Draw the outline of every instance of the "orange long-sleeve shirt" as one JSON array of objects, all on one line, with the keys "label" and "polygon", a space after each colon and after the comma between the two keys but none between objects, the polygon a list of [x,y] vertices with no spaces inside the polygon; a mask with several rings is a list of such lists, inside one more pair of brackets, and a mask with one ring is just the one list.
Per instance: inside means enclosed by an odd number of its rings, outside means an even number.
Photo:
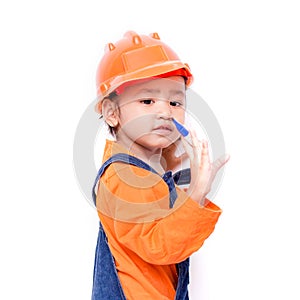
[{"label": "orange long-sleeve shirt", "polygon": [[[178,187],[176,189],[178,197],[173,208],[169,208],[169,193],[168,186],[159,175],[137,167],[123,163],[113,163],[106,170],[102,176],[99,183],[96,203],[99,217],[107,236],[109,246],[114,258],[121,284],[127,299],[174,299],[177,282],[176,264],[184,260],[201,247],[204,242],[213,231],[221,212],[219,207],[209,201],[204,208],[200,206]],[[104,152],[104,161],[116,153],[130,153],[115,142],[107,141]]]}]

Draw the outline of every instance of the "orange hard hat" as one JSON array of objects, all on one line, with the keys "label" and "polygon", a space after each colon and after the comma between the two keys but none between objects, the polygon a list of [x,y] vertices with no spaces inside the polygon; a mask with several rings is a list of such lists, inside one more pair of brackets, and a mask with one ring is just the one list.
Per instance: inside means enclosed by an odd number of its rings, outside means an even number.
[{"label": "orange hard hat", "polygon": [[[181,62],[177,54],[167,45],[161,41],[159,35],[155,33],[148,35],[139,35],[133,31],[129,31],[124,34],[123,38],[115,43],[108,43],[105,48],[105,53],[98,66],[96,80],[98,103],[112,92],[122,85],[134,81],[151,77],[159,77],[179,75],[185,77],[186,86],[191,86],[193,79],[189,66],[185,63]],[[96,110],[101,113],[101,106],[97,105]]]}]

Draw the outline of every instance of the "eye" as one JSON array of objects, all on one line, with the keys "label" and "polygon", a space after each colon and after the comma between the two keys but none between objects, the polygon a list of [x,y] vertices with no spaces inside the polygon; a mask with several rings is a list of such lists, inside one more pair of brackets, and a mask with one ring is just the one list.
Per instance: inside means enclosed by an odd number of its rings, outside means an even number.
[{"label": "eye", "polygon": [[182,106],[182,103],[178,101],[170,101],[170,106],[176,106],[174,107],[178,106],[176,107]]},{"label": "eye", "polygon": [[149,98],[140,100],[140,103],[148,105],[155,103],[154,99],[149,99],[151,98],[147,99]]}]

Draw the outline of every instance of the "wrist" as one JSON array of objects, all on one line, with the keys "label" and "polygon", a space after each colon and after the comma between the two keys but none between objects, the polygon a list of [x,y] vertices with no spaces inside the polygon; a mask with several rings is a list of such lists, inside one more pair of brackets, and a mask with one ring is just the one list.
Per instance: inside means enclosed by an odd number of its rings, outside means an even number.
[{"label": "wrist", "polygon": [[206,194],[199,192],[199,190],[197,191],[196,192],[193,188],[191,191],[190,187],[187,191],[187,193],[191,199],[198,203],[201,206],[205,206],[206,202],[207,202],[206,199]]}]

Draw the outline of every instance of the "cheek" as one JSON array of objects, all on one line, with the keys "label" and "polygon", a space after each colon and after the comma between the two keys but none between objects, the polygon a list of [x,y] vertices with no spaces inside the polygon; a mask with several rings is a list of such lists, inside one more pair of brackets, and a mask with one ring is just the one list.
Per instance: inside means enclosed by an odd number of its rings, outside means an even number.
[{"label": "cheek", "polygon": [[130,135],[135,137],[138,138],[148,133],[153,127],[154,122],[155,118],[155,115],[148,115],[142,114],[144,115],[130,114],[132,115],[126,114],[126,119],[121,117],[120,120],[120,128],[121,126],[123,132],[125,132]]},{"label": "cheek", "polygon": [[185,110],[183,109],[175,109],[177,110],[173,110],[172,115],[176,120],[183,124],[184,124],[185,120]]}]

